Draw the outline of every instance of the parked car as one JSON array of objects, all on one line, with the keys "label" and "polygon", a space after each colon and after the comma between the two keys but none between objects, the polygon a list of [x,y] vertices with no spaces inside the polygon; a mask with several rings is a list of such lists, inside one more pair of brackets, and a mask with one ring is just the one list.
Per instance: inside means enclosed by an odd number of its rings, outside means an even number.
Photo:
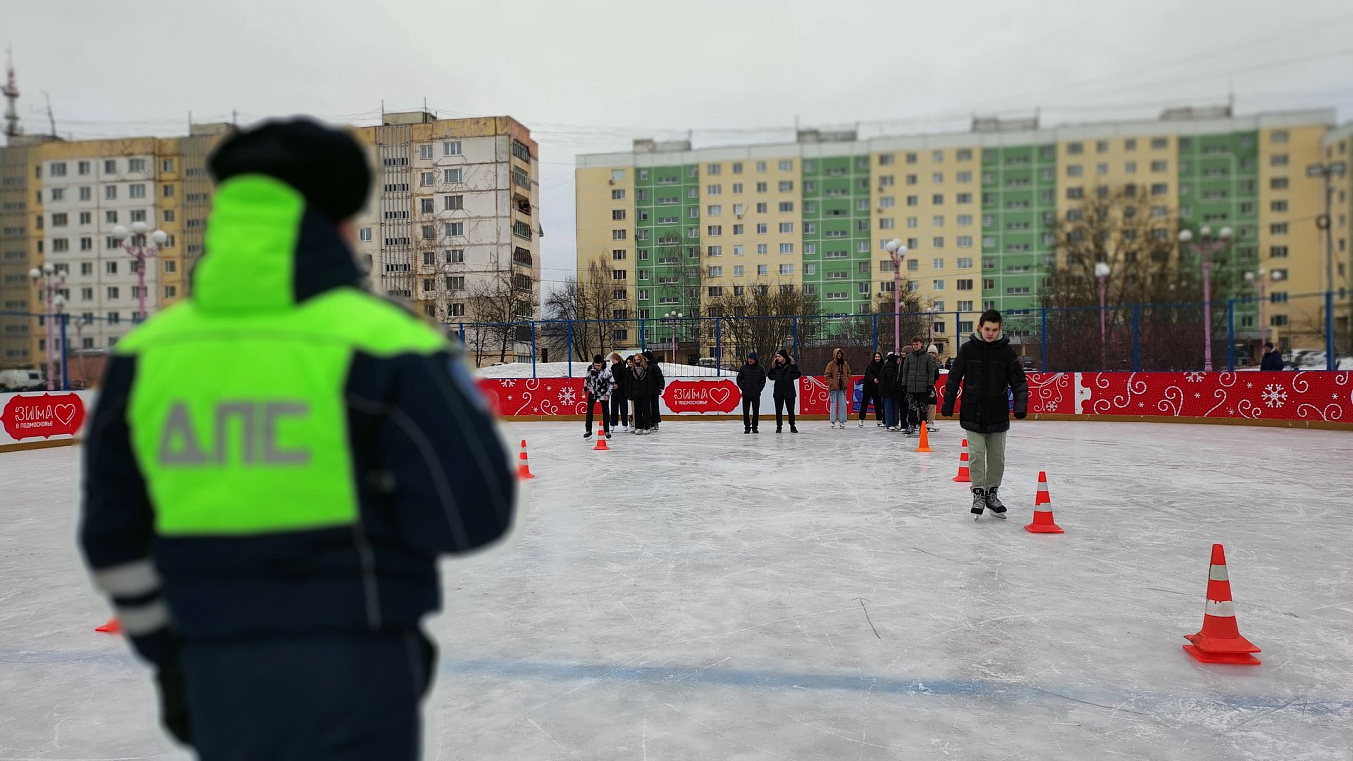
[{"label": "parked car", "polygon": [[0,392],[36,391],[46,389],[46,382],[41,372],[35,369],[7,369],[0,371]]},{"label": "parked car", "polygon": [[1020,361],[1023,369],[1027,372],[1036,371],[1035,363],[1032,357],[1026,356],[1021,356]]}]

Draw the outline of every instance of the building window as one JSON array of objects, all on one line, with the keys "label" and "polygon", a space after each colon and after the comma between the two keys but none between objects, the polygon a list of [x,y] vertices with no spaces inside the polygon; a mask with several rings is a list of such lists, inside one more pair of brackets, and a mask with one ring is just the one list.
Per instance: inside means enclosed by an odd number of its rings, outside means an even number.
[{"label": "building window", "polygon": [[612,232],[612,240],[626,240],[628,237],[628,231],[625,229],[614,229]]},{"label": "building window", "polygon": [[425,187],[435,185],[435,172],[422,172],[420,175],[420,184]]},{"label": "building window", "polygon": [[1288,154],[1275,154],[1270,155],[1270,167],[1283,167],[1288,166]]},{"label": "building window", "polygon": [[1270,225],[1270,233],[1274,235],[1284,235],[1288,233],[1288,223],[1276,223]]}]

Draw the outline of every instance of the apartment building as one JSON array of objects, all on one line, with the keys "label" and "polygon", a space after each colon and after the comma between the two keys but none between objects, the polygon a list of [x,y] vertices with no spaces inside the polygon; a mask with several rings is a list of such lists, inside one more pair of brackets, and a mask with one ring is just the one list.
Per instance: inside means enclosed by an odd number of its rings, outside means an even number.
[{"label": "apartment building", "polygon": [[[539,317],[540,292],[538,147],[526,127],[510,117],[439,120],[426,112],[386,113],[380,126],[357,128],[357,135],[370,146],[377,179],[370,205],[359,218],[359,254],[370,269],[374,286],[381,292],[412,301],[419,310],[435,321],[452,324],[475,321],[470,295],[487,280],[509,285],[521,294],[513,319],[531,320]],[[520,356],[530,356],[529,336],[515,349]]]},{"label": "apartment building", "polygon": [[[104,352],[139,322],[140,283],[136,260],[113,235],[114,228],[143,223],[166,234],[166,241],[144,272],[147,315],[188,296],[191,268],[201,256],[212,191],[206,160],[217,143],[234,129],[230,124],[194,125],[187,136],[67,141],[48,137],[12,136],[0,153],[0,366],[44,365],[47,354],[45,318],[45,295],[27,274],[31,269],[52,263],[68,323],[69,349]],[[360,215],[358,257],[368,267],[373,291],[409,302],[429,318],[446,324],[475,320],[467,298],[477,281],[503,280],[521,295],[522,319],[539,317],[538,148],[525,127],[509,117],[443,120],[418,112],[385,115],[380,126],[354,128],[355,135],[368,145],[377,180],[369,205]],[[514,352],[529,357],[529,343],[519,341]],[[126,242],[152,246],[149,233]]]},{"label": "apartment building", "polygon": [[[650,320],[670,311],[692,312],[729,288],[792,284],[818,296],[827,314],[863,313],[892,288],[892,262],[883,247],[893,237],[905,241],[904,286],[939,313],[946,339],[966,335],[982,308],[993,307],[1030,323],[1056,264],[1053,227],[1090,197],[1128,191],[1148,200],[1150,212],[1172,240],[1180,228],[1233,228],[1232,282],[1244,283],[1243,270],[1282,269],[1287,278],[1269,294],[1270,335],[1294,347],[1320,343],[1312,316],[1298,312],[1318,306],[1317,299],[1288,299],[1289,294],[1323,292],[1323,250],[1313,221],[1321,201],[1321,181],[1306,176],[1306,165],[1350,142],[1347,132],[1334,130],[1335,112],[1320,110],[1235,116],[1228,109],[1168,109],[1159,119],[1043,127],[1035,120],[974,119],[969,132],[859,138],[852,132],[799,131],[796,142],[695,149],[688,142],[636,141],[630,151],[577,157],[577,266],[581,273],[598,257],[614,267],[616,314]],[[1235,295],[1239,337],[1259,337],[1257,300]],[[1348,294],[1337,283],[1338,311],[1347,332]]]}]

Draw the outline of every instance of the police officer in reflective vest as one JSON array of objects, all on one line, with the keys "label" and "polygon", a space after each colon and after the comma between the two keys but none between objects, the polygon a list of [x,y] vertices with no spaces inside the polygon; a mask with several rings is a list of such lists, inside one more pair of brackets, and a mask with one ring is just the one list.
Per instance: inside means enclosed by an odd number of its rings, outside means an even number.
[{"label": "police officer in reflective vest", "polygon": [[434,649],[419,627],[423,617],[441,606],[437,558],[483,548],[506,536],[514,520],[516,488],[509,455],[455,347],[437,330],[402,309],[361,290],[353,221],[368,196],[372,177],[362,147],[349,135],[306,120],[276,121],[230,136],[208,160],[217,185],[190,298],[162,311],[120,341],[113,351],[86,437],[80,543],[96,586],[110,597],[134,650],[154,665],[165,727],[206,759],[415,759],[419,753],[419,705],[433,674]]}]

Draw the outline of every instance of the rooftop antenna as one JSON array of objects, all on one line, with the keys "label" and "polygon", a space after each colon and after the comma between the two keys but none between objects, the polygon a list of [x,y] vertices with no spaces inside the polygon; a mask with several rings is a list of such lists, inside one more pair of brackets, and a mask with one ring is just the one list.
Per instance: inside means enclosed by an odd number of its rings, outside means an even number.
[{"label": "rooftop antenna", "polygon": [[12,48],[7,47],[7,78],[5,86],[0,91],[4,96],[7,102],[5,114],[5,135],[9,138],[13,138],[22,134],[22,130],[19,126],[19,118],[17,110],[17,102],[20,92],[17,85],[16,75],[12,62]]},{"label": "rooftop antenna", "polygon": [[232,108],[232,116],[231,121],[233,126],[237,126],[237,110]]},{"label": "rooftop antenna", "polygon": [[45,91],[43,91],[44,98],[46,103],[46,109],[49,121],[50,133],[53,138],[57,138],[58,137],[55,124],[53,111],[51,106],[49,94]]},{"label": "rooftop antenna", "polygon": [[1234,79],[1233,76],[1228,78],[1228,116],[1234,116],[1234,111],[1235,96],[1234,87]]}]

